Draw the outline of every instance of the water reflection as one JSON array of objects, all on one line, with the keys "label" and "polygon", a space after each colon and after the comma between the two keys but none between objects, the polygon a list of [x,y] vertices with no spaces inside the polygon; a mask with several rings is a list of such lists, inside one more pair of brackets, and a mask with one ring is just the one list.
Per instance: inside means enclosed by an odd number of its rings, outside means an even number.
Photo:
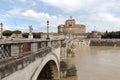
[{"label": "water reflection", "polygon": [[76,55],[75,57],[71,58],[69,56],[68,60],[70,65],[71,65],[75,64],[77,71],[77,77],[73,76],[75,77],[64,78],[66,79],[60,79],[63,80],[120,80],[120,75],[119,77],[120,71],[120,48],[106,47],[77,47],[75,51]]}]

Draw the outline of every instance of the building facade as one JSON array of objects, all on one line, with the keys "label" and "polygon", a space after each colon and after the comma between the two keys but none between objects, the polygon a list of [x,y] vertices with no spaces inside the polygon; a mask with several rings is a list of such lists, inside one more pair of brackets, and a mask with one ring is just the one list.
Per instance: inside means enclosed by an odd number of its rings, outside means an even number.
[{"label": "building facade", "polygon": [[82,24],[76,24],[76,23],[75,19],[70,18],[71,19],[66,20],[65,23],[66,24],[59,25],[58,28],[58,33],[61,34],[66,34],[64,35],[69,34],[74,34],[72,35],[77,34],[82,34],[86,32],[86,26]]}]

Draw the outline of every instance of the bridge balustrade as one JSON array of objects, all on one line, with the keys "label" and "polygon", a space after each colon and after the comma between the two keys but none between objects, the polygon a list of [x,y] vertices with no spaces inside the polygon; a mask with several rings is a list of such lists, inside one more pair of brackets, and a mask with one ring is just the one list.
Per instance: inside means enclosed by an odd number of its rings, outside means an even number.
[{"label": "bridge balustrade", "polygon": [[3,44],[5,45],[1,44],[0,47],[0,59],[6,58],[10,56],[11,56],[11,46],[8,44]]},{"label": "bridge balustrade", "polygon": [[10,41],[2,43],[0,43],[0,56],[1,54],[0,59],[0,79],[1,79],[13,73],[18,70],[25,68],[25,67],[37,59],[42,57],[46,55],[50,52],[51,52],[52,48],[56,48],[60,46],[61,45],[61,41],[63,40],[56,40],[46,41],[48,40],[44,41],[39,41],[33,40],[35,41]]}]

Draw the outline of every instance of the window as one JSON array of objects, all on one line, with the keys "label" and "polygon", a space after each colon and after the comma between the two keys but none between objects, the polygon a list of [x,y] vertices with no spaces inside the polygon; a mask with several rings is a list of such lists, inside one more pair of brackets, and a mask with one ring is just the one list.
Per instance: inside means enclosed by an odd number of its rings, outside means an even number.
[{"label": "window", "polygon": [[73,26],[71,25],[73,24],[69,24],[69,27]]}]

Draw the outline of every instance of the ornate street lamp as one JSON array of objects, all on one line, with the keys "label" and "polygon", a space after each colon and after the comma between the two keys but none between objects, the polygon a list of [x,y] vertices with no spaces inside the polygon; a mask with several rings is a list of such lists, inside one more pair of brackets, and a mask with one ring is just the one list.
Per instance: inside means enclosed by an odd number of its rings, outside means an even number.
[{"label": "ornate street lamp", "polygon": [[3,34],[2,35],[3,31],[3,23],[0,23],[1,29],[1,35],[0,37],[2,40],[3,36],[2,38]]},{"label": "ornate street lamp", "polygon": [[45,39],[49,40],[50,39],[49,36],[49,21],[47,19],[47,38]]}]

